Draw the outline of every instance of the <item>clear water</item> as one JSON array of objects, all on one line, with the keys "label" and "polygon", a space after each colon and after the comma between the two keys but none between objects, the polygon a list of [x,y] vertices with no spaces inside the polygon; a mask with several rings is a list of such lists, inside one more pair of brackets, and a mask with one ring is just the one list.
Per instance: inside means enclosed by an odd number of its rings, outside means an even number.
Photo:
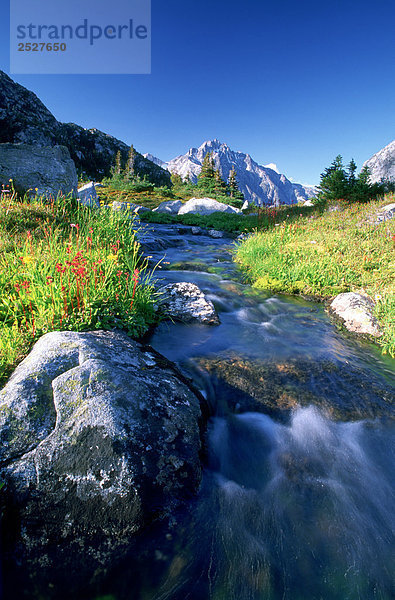
[{"label": "clear water", "polygon": [[[394,361],[383,359],[376,348],[338,331],[319,303],[255,292],[245,284],[230,257],[231,243],[187,235],[178,237],[178,246],[166,249],[166,260],[181,270],[184,263],[188,270],[164,271],[161,275],[165,281],[190,281],[196,283],[216,305],[221,321],[220,327],[162,323],[149,342],[191,377],[209,401],[214,414],[207,432],[207,458],[200,496],[165,534],[149,541],[156,549],[152,556],[154,567],[160,575],[152,586],[152,574],[141,569],[139,585],[134,593],[146,598],[165,599],[260,600],[349,599],[394,598],[394,432],[393,423]],[[298,365],[304,377],[293,385],[317,397],[317,403],[285,412],[279,420],[262,412],[243,412],[231,396],[241,392],[214,380],[204,366],[236,359],[268,366],[271,374],[280,365]],[[329,418],[327,407],[336,404],[336,420]],[[202,264],[215,273],[203,272]]]}]

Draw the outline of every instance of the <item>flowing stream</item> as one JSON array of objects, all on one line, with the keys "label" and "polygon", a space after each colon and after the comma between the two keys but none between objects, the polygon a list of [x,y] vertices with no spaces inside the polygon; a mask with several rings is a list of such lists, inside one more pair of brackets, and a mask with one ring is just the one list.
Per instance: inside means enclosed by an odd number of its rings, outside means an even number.
[{"label": "flowing stream", "polygon": [[[191,235],[190,228],[155,226],[144,242],[154,262],[165,255],[161,276],[165,283],[177,281],[195,282],[216,305],[222,325],[215,327],[162,323],[148,342],[177,365],[193,381],[207,399],[213,415],[209,422],[203,482],[199,496],[164,531],[159,527],[147,534],[138,550],[141,559],[134,568],[136,553],[112,575],[108,589],[115,597],[163,600],[302,600],[386,599],[395,598],[394,575],[393,433],[394,361],[383,358],[375,347],[338,331],[321,304],[255,291],[245,284],[230,255],[232,241]],[[160,238],[163,249],[152,252]]]}]

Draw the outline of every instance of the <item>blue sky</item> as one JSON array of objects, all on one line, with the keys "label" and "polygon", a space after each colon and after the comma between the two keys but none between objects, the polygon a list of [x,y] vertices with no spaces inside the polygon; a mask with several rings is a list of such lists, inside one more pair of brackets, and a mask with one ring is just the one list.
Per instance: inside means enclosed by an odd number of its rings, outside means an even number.
[{"label": "blue sky", "polygon": [[[297,181],[317,184],[322,171],[340,152],[348,162],[353,156],[358,165],[395,138],[395,2],[391,0],[314,0],[235,1],[231,0],[152,0],[152,75],[16,75],[12,78],[35,92],[59,120],[100,129],[134,145],[140,152],[150,152],[166,161],[207,139],[217,138],[229,144],[233,149],[248,152],[259,164],[276,163],[280,171]],[[0,68],[9,74],[9,41],[7,37],[8,8],[3,1],[0,13],[3,29],[0,44]]]}]

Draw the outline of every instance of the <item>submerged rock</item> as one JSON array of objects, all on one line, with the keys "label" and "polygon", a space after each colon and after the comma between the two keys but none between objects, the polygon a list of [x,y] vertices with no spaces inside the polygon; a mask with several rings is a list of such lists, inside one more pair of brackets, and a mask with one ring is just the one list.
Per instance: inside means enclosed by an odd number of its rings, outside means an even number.
[{"label": "submerged rock", "polygon": [[194,284],[185,282],[177,282],[162,287],[160,291],[163,293],[161,304],[167,315],[171,318],[185,323],[194,322],[210,325],[219,325],[219,318],[212,302],[206,298],[204,294],[199,287]]},{"label": "submerged rock", "polygon": [[342,319],[346,328],[352,332],[363,334],[367,334],[379,337],[381,334],[378,323],[373,313],[374,309],[374,302],[369,298],[360,294],[352,292],[342,293],[335,297],[330,306],[334,313]]},{"label": "submerged rock", "polygon": [[147,523],[167,516],[199,487],[201,475],[199,454],[201,447],[199,426],[200,410],[198,398],[168,361],[153,351],[147,350],[121,332],[55,332],[43,336],[16,370],[0,394],[0,479],[6,483],[1,495],[5,505],[3,527],[7,542],[4,550],[12,565],[21,562],[27,570],[38,568],[42,577],[67,579],[68,570],[86,583],[95,570],[111,563]]},{"label": "submerged rock", "polygon": [[223,238],[224,236],[224,232],[222,231],[211,229],[209,230],[208,231],[208,235],[213,238],[218,239]]},{"label": "submerged rock", "polygon": [[211,394],[219,412],[262,412],[276,418],[288,419],[290,412],[299,407],[314,405],[325,411],[331,418],[342,420],[373,418],[380,416],[393,416],[394,387],[372,373],[351,366],[347,363],[341,364],[330,361],[311,361],[304,359],[292,359],[282,362],[263,361],[233,354],[216,357],[205,357],[196,359],[195,363],[199,367],[195,377],[202,377],[201,384],[204,388],[206,373],[210,378]]}]

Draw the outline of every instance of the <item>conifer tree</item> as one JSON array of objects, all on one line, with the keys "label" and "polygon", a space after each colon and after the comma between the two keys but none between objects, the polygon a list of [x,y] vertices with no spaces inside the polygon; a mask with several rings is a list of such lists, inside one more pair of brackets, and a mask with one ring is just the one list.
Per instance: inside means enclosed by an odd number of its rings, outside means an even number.
[{"label": "conifer tree", "polygon": [[220,195],[226,195],[227,191],[227,186],[225,182],[222,178],[219,170],[215,170],[214,172],[215,192]]},{"label": "conifer tree", "polygon": [[182,179],[180,175],[174,171],[172,171],[171,174],[171,181],[174,187],[179,187],[183,184]]},{"label": "conifer tree", "polygon": [[115,175],[120,175],[121,171],[121,154],[120,150],[117,151],[115,162]]},{"label": "conifer tree", "polygon": [[124,173],[124,178],[128,180],[129,179],[134,179],[135,175],[135,166],[136,152],[132,144],[130,147],[127,160],[126,163]]},{"label": "conifer tree", "polygon": [[202,168],[200,173],[198,177],[198,187],[205,189],[209,189],[214,187],[215,175],[215,165],[213,157],[212,152],[208,152],[205,156],[202,163]]},{"label": "conifer tree", "polygon": [[243,193],[239,190],[236,174],[234,167],[233,166],[229,174],[228,182],[228,186],[229,196],[234,199],[244,201],[244,197]]}]

